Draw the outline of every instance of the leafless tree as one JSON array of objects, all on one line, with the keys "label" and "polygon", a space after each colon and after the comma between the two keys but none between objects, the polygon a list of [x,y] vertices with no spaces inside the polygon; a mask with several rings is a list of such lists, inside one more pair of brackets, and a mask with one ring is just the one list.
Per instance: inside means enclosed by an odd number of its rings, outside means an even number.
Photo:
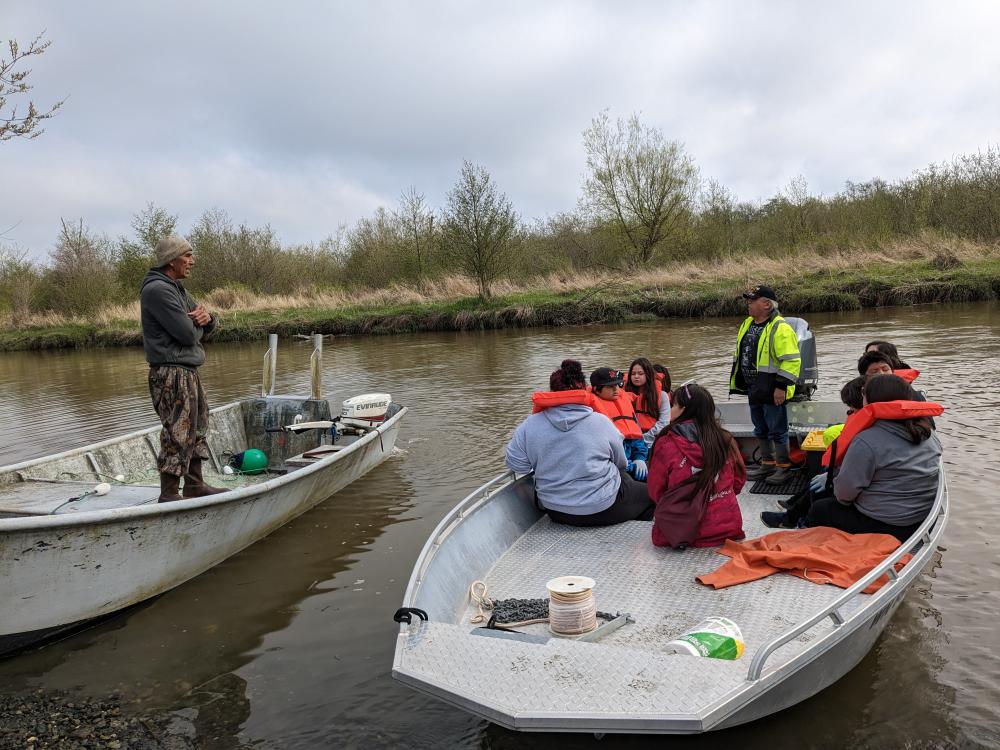
[{"label": "leafless tree", "polygon": [[0,141],[5,141],[20,137],[31,139],[37,137],[45,131],[39,127],[40,123],[52,117],[64,104],[65,99],[56,103],[46,111],[39,110],[33,101],[29,99],[27,112],[20,111],[16,101],[11,102],[10,98],[16,98],[28,93],[33,88],[27,81],[31,72],[31,68],[15,69],[27,58],[43,54],[51,44],[50,40],[45,40],[43,31],[24,49],[15,39],[7,40],[11,59],[0,59]]},{"label": "leafless tree", "polygon": [[501,276],[509,271],[512,260],[512,251],[518,239],[518,217],[507,197],[498,191],[488,172],[484,168],[465,161],[458,181],[448,195],[443,224],[444,243],[450,255],[461,269],[477,282],[480,297],[484,300],[490,298],[492,284]]},{"label": "leafless tree", "polygon": [[415,277],[418,285],[423,285],[427,265],[434,240],[434,213],[426,204],[424,195],[411,186],[401,194],[399,206],[393,215],[400,228],[400,233],[412,253],[415,264]]},{"label": "leafless tree", "polygon": [[583,208],[597,221],[613,223],[624,236],[628,265],[633,268],[647,266],[658,252],[684,236],[698,191],[699,171],[680,143],[666,140],[660,130],[642,124],[637,115],[612,123],[606,110],[593,119],[590,127],[583,133],[589,174],[584,184]]}]

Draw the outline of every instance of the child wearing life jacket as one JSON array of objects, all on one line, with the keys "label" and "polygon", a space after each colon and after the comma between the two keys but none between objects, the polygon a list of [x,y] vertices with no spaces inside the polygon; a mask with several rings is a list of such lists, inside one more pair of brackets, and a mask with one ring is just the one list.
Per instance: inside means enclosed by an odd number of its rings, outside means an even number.
[{"label": "child wearing life jacket", "polygon": [[662,387],[664,376],[654,370],[654,366],[647,358],[641,357],[634,360],[629,368],[624,387],[632,400],[636,417],[642,432],[643,439],[647,446],[651,446],[656,437],[669,421],[669,397]]},{"label": "child wearing life jacket", "polygon": [[[814,476],[807,487],[789,500],[785,512],[767,511],[761,513],[761,520],[767,526],[773,528],[795,528],[801,520],[805,518],[814,500],[823,496],[829,496],[832,490],[832,475],[829,471],[820,473]],[[863,408],[865,377],[858,377],[845,384],[840,391],[841,400],[847,408],[847,418]],[[826,456],[829,464],[828,456],[835,448],[829,447],[839,436],[845,427],[845,423],[831,426],[824,431],[824,441],[828,448]]]},{"label": "child wearing life jacket", "polygon": [[513,471],[523,474],[534,472],[536,501],[553,522],[577,526],[609,525],[631,520],[651,520],[653,507],[647,495],[645,485],[625,473],[627,464],[620,432],[604,417],[596,414],[590,405],[596,399],[586,388],[585,377],[580,362],[566,359],[550,377],[550,391],[532,394],[533,414],[517,427],[506,450],[506,464]]},{"label": "child wearing life jacket", "polygon": [[[717,422],[715,401],[706,389],[695,384],[679,386],[673,394],[669,425],[654,441],[647,487],[651,500],[658,504],[666,493],[696,475],[695,491],[710,487],[710,498],[698,525],[697,536],[690,545],[696,547],[719,546],[727,539],[744,539],[742,516],[737,497],[746,482],[746,467],[733,436]],[[669,530],[659,528],[660,521],[654,516],[652,540],[655,546],[668,546]]]},{"label": "child wearing life jacket", "polygon": [[591,391],[594,398],[590,405],[595,411],[608,417],[623,436],[623,444],[628,463],[627,472],[638,480],[644,481],[648,473],[647,461],[648,447],[643,438],[630,395],[622,389],[624,374],[609,367],[595,369],[590,376]]},{"label": "child wearing life jacket", "polygon": [[898,375],[882,375],[866,379],[863,408],[849,417],[837,442],[840,448],[834,461],[840,466],[833,481],[833,497],[818,499],[811,506],[805,519],[805,526],[828,526],[852,533],[889,533],[904,541],[910,537],[925,519],[933,504],[937,493],[941,444],[934,432],[932,418],[944,412],[940,404],[916,400],[912,387]]}]

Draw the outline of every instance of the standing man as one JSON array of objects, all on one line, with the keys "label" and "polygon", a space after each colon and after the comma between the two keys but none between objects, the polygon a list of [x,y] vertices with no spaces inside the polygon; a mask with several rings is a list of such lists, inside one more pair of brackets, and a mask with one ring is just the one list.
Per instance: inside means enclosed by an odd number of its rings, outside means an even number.
[{"label": "standing man", "polygon": [[207,401],[197,369],[206,360],[201,338],[215,329],[215,320],[202,305],[196,303],[180,282],[188,277],[195,262],[192,246],[181,236],[171,235],[159,241],[155,249],[157,267],[150,269],[141,286],[141,322],[146,360],[150,364],[149,377],[150,396],[163,425],[160,436],[161,448],[157,458],[157,467],[160,474],[160,503],[183,499],[179,493],[180,481],[184,477],[183,498],[193,498],[225,492],[204,483],[201,463],[210,457],[206,441],[209,417]]},{"label": "standing man", "polygon": [[742,297],[746,299],[749,315],[739,329],[730,380],[730,392],[748,395],[752,422],[760,453],[760,464],[747,472],[748,479],[764,479],[768,484],[781,485],[790,478],[789,442],[786,403],[793,395],[800,371],[800,356],[796,332],[779,314],[776,294],[771,287],[759,285]]}]

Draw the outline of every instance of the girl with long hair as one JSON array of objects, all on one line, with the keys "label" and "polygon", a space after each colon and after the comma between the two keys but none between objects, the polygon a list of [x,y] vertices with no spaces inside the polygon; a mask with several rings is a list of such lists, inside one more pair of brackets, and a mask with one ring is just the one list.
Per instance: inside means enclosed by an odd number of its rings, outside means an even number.
[{"label": "girl with long hair", "polygon": [[[690,383],[678,387],[672,394],[669,425],[654,441],[648,480],[649,497],[655,504],[669,490],[696,475],[695,491],[710,489],[711,497],[700,523],[697,536],[691,546],[702,547],[721,545],[726,539],[744,539],[741,513],[737,498],[746,481],[746,468],[733,436],[718,422],[714,400],[706,388]],[[666,536],[654,521],[652,536],[654,545],[667,546]]]},{"label": "girl with long hair", "polygon": [[635,413],[642,431],[643,439],[647,446],[651,446],[656,437],[669,422],[669,395],[662,389],[663,375],[658,374],[652,362],[643,356],[632,361],[629,368],[625,384],[625,390],[632,395]]}]

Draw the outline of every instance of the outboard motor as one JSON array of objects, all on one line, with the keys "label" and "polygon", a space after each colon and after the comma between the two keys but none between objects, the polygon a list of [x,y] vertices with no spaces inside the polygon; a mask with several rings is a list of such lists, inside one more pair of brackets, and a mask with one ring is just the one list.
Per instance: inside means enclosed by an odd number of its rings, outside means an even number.
[{"label": "outboard motor", "polygon": [[793,317],[787,317],[783,319],[792,327],[796,334],[801,358],[800,373],[793,401],[809,400],[818,387],[818,366],[815,337],[809,326],[808,322],[801,318]]},{"label": "outboard motor", "polygon": [[339,421],[342,425],[370,430],[376,428],[389,416],[388,412],[392,403],[391,395],[387,393],[370,393],[347,399],[343,403],[341,415]]}]

